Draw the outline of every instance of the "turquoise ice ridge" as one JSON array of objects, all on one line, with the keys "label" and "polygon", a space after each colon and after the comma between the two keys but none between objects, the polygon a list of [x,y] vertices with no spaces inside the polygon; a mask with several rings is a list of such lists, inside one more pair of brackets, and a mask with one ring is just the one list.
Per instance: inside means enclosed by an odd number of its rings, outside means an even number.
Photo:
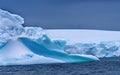
[{"label": "turquoise ice ridge", "polygon": [[73,54],[69,54],[64,51],[64,48],[66,44],[66,41],[63,39],[53,40],[55,39],[50,39],[45,33],[41,27],[23,27],[22,24],[24,23],[24,19],[22,17],[15,14],[12,14],[8,12],[1,9],[0,10],[0,65],[22,65],[31,64],[54,63],[73,63],[84,62],[100,60],[98,58],[92,55]]}]

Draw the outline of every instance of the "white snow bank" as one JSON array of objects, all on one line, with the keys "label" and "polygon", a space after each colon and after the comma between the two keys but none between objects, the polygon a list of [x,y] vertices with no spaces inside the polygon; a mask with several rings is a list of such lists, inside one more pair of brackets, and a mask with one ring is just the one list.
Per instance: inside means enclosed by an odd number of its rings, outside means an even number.
[{"label": "white snow bank", "polygon": [[21,42],[18,40],[12,40],[8,42],[0,51],[0,65],[18,65],[16,64],[20,65],[25,64],[23,65],[28,64],[33,64],[48,63],[63,63],[63,61],[51,58],[38,55],[34,53]]},{"label": "white snow bank", "polygon": [[61,38],[65,38],[63,39],[67,40],[68,45],[69,44],[82,43],[98,43],[104,41],[120,41],[120,31],[110,31],[98,30],[94,30],[80,29],[46,29],[45,32],[52,38],[57,38],[55,39]]}]

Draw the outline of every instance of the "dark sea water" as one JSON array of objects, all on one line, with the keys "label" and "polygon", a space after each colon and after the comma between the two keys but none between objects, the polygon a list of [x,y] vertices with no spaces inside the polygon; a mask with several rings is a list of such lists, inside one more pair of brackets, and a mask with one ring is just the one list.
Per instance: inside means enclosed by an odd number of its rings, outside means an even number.
[{"label": "dark sea water", "polygon": [[0,69],[0,75],[120,75],[120,57],[115,57],[111,58],[104,58],[99,61],[91,62],[82,63],[68,64],[45,64],[33,65],[15,66],[1,66]]}]

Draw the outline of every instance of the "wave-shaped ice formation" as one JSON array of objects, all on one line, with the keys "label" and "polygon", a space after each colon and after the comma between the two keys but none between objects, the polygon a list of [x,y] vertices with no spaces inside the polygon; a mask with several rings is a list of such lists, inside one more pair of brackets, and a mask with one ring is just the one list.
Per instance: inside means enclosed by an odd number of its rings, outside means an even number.
[{"label": "wave-shaped ice formation", "polygon": [[62,39],[58,40],[51,39],[46,35],[41,27],[23,27],[22,24],[24,23],[24,19],[22,17],[15,14],[12,14],[6,11],[0,9],[0,65],[19,65],[32,64],[49,63],[73,63],[79,62],[92,61],[99,60],[98,58],[92,55],[88,55],[74,54],[69,54],[67,53],[63,50],[65,45],[66,45],[66,41]]}]

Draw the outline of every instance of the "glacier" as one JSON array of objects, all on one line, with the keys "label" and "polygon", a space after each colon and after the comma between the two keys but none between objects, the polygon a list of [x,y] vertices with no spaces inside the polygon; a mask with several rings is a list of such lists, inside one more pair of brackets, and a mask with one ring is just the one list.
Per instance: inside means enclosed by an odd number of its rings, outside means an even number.
[{"label": "glacier", "polygon": [[95,61],[99,60],[96,56],[83,54],[71,54],[67,53],[64,49],[66,45],[67,41],[63,39],[56,39],[48,37],[48,36],[45,32],[41,27],[23,27],[22,24],[24,24],[24,18],[18,15],[10,13],[10,12],[0,9],[0,66],[5,65],[21,65],[36,64],[40,64],[57,63],[73,63],[84,62]]},{"label": "glacier", "polygon": [[93,55],[100,58],[105,57],[113,57],[120,56],[120,42],[116,41],[117,42],[113,41],[108,41],[110,42],[107,41],[103,41],[105,42],[95,43],[77,43],[72,45],[68,45],[64,48],[65,52],[69,53],[70,54],[82,54]]},{"label": "glacier", "polygon": [[64,48],[64,51],[68,53],[69,54],[80,54],[91,55],[95,56],[99,58],[108,57],[116,57],[120,56],[120,32],[118,31],[112,31],[100,30],[96,30],[80,29],[56,29],[54,30],[49,29],[45,30],[47,34],[51,37],[55,39],[59,38],[63,38],[67,40],[67,43]]}]

